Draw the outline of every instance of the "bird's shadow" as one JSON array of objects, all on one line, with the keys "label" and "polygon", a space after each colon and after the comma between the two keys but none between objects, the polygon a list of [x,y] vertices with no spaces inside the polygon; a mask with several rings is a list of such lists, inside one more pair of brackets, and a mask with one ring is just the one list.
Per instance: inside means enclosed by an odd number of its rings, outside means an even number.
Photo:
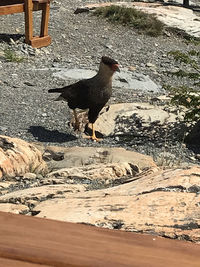
[{"label": "bird's shadow", "polygon": [[59,130],[50,130],[43,128],[45,127],[39,126],[30,126],[28,130],[28,132],[32,134],[37,140],[37,141],[41,142],[45,142],[62,143],[72,141],[77,139],[76,137],[70,134],[63,133],[58,131]]}]

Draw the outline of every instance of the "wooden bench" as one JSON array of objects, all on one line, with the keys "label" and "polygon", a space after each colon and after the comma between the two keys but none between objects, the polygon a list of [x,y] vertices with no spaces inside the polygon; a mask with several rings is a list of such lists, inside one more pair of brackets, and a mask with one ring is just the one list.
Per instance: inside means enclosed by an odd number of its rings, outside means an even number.
[{"label": "wooden bench", "polygon": [[[48,46],[51,42],[51,38],[48,34],[48,25],[50,9],[50,0],[0,0],[0,15],[4,15],[24,12],[25,16],[25,42],[33,47],[38,48],[45,46]],[[37,10],[42,10],[41,26],[40,31],[40,36],[34,36],[33,29],[33,11],[39,11]]]}]

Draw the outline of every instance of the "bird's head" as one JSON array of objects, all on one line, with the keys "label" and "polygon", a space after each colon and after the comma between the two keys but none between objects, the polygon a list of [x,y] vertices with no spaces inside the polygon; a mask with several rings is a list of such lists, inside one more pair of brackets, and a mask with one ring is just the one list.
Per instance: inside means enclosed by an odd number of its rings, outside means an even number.
[{"label": "bird's head", "polygon": [[102,56],[101,61],[101,63],[100,63],[103,67],[108,69],[109,70],[113,73],[117,71],[120,72],[119,66],[118,62],[111,58],[106,56]]}]

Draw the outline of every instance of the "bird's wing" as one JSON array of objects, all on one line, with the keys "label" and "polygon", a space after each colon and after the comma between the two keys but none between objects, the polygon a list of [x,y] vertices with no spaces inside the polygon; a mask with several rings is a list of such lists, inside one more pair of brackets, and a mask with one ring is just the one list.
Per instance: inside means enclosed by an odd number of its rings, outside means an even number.
[{"label": "bird's wing", "polygon": [[63,88],[62,93],[61,91],[61,96],[64,98],[68,99],[69,98],[74,98],[80,95],[81,94],[82,96],[85,92],[86,94],[88,90],[87,80],[82,80],[80,81],[79,81],[73,84],[67,86]]}]

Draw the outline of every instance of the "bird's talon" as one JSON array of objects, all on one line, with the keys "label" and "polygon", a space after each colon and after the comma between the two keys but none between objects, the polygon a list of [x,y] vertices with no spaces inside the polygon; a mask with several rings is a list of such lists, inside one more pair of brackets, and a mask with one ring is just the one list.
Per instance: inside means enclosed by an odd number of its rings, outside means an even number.
[{"label": "bird's talon", "polygon": [[99,142],[103,139],[100,139],[95,136],[89,136],[85,135],[87,136],[82,137],[86,139],[91,139],[96,142]]}]

